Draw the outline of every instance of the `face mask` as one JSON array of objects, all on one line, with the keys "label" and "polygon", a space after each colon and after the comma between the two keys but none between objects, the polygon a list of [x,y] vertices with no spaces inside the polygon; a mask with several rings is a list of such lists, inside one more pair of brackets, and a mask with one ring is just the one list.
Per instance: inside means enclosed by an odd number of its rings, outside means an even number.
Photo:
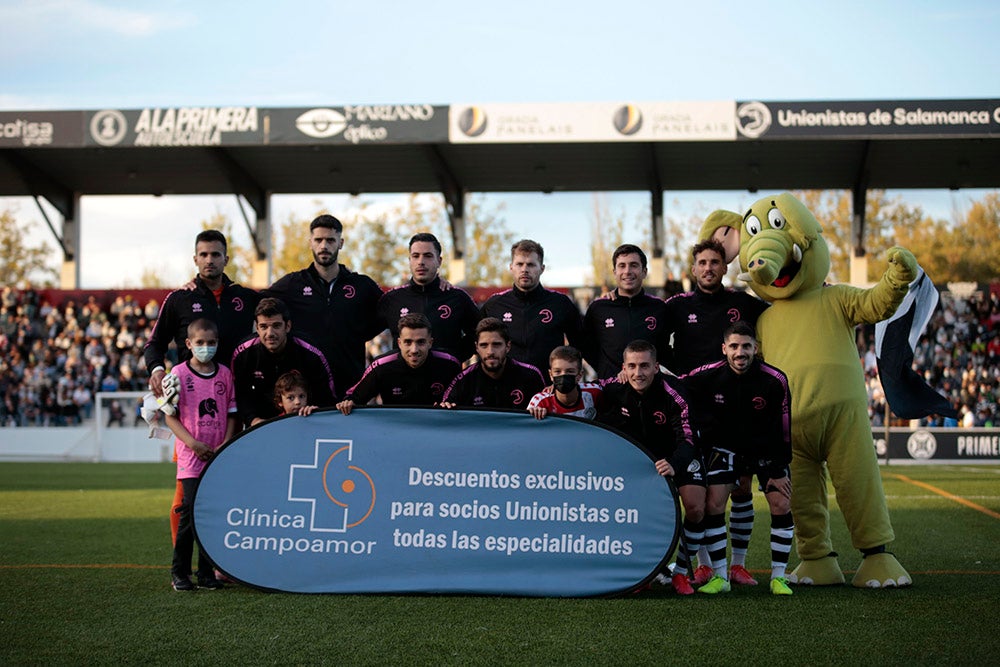
[{"label": "face mask", "polygon": [[577,386],[577,378],[573,375],[561,375],[552,378],[554,389],[558,392],[564,394],[570,393]]},{"label": "face mask", "polygon": [[204,363],[212,359],[217,351],[217,346],[192,346],[192,355],[200,362]]}]

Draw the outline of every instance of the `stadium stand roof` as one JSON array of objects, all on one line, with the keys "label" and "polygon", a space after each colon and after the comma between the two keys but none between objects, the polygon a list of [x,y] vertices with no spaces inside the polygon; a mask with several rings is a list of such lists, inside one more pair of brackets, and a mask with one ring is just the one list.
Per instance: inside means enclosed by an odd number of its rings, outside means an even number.
[{"label": "stadium stand roof", "polygon": [[[0,195],[45,197],[65,218],[61,242],[68,261],[79,246],[78,198],[83,195],[146,194],[237,194],[253,208],[257,219],[251,230],[260,239],[269,238],[269,195],[281,193],[358,193],[443,192],[447,201],[458,258],[464,249],[464,200],[466,192],[649,191],[652,196],[654,257],[662,252],[663,191],[849,189],[855,194],[855,238],[863,238],[864,194],[870,188],[984,188],[1000,186],[1000,99],[952,100],[768,102],[753,101],[534,104],[385,105],[271,109],[254,107],[154,108],[126,110],[0,112]],[[268,249],[258,243],[262,260]],[[76,287],[64,276],[63,287]]]}]

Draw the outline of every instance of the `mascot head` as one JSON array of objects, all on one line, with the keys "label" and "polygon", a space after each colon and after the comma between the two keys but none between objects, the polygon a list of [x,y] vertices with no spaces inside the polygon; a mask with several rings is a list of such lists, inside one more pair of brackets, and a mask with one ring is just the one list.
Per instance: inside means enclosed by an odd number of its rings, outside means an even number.
[{"label": "mascot head", "polygon": [[726,251],[726,261],[730,262],[738,255],[742,272],[740,276],[762,298],[771,302],[792,297],[800,293],[821,287],[830,269],[829,251],[821,235],[822,229],[812,213],[799,201],[789,193],[758,199],[742,217],[737,213],[726,211],[715,211],[706,218],[699,235],[700,240],[714,238],[722,243]]}]

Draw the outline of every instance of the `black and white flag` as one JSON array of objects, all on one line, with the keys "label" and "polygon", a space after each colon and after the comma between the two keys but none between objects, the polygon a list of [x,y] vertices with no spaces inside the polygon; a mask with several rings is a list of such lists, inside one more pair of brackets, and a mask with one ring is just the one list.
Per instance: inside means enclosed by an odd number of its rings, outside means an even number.
[{"label": "black and white flag", "polygon": [[917,278],[909,285],[908,293],[893,316],[876,324],[875,339],[878,370],[886,399],[893,413],[904,419],[914,419],[933,414],[956,417],[957,413],[946,397],[940,394],[927,384],[921,376],[912,369],[915,348],[938,303],[939,297],[937,289],[919,266]]}]

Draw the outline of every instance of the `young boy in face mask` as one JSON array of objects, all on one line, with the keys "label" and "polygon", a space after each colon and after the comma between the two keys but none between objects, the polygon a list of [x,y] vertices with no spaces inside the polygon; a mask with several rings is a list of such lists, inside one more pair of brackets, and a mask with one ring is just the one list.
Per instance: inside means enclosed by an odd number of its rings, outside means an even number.
[{"label": "young boy in face mask", "polygon": [[526,409],[537,419],[542,419],[548,414],[571,415],[593,420],[602,406],[602,390],[598,383],[581,382],[583,377],[581,353],[575,348],[570,346],[558,346],[549,355],[549,375],[553,384],[533,396]]},{"label": "young boy in face mask", "polygon": [[[175,414],[166,415],[165,422],[176,437],[177,477],[183,487],[183,500],[178,512],[180,519],[174,547],[171,572],[173,588],[178,591],[192,591],[195,587],[191,580],[194,539],[192,520],[192,501],[201,473],[216,450],[234,435],[237,423],[234,383],[230,369],[213,361],[218,345],[218,326],[210,320],[204,318],[193,321],[188,327],[186,344],[193,354],[192,358],[173,367],[171,374],[177,376],[178,400]],[[222,587],[213,572],[213,565],[204,554],[199,553],[197,576],[198,587],[210,590]]]}]

